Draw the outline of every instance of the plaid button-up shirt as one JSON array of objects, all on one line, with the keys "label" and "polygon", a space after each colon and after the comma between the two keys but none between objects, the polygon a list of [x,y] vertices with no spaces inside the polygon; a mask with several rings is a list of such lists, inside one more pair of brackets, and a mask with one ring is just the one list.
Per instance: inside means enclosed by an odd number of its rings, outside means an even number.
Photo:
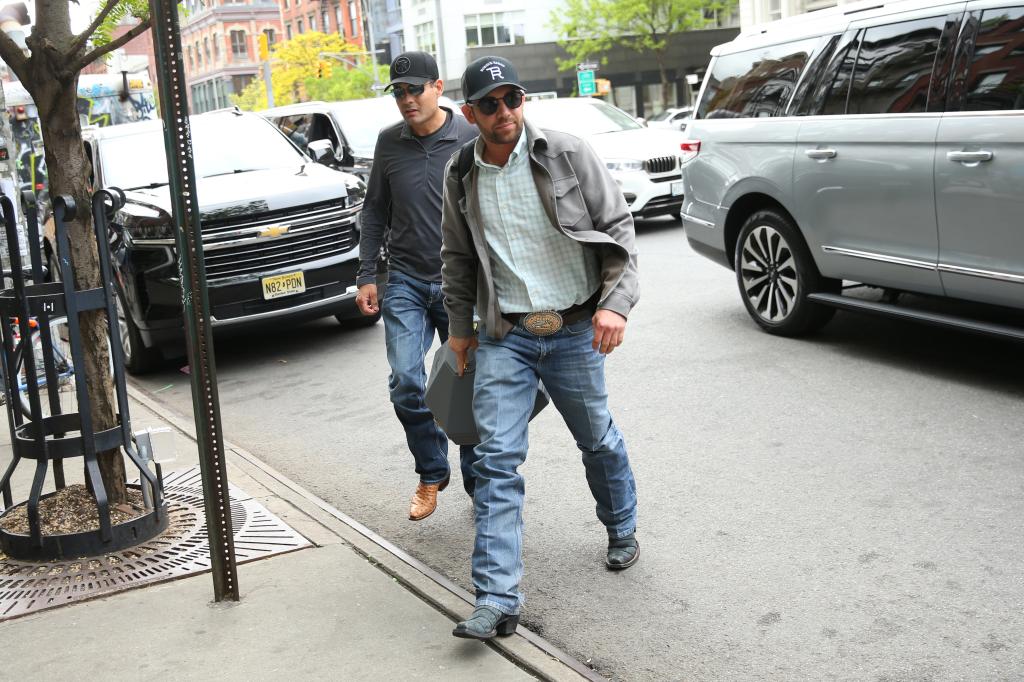
[{"label": "plaid button-up shirt", "polygon": [[504,168],[487,163],[482,158],[483,142],[479,138],[475,147],[475,161],[479,168],[477,179],[478,195],[485,239],[489,250],[495,288],[501,312],[509,313],[532,312],[544,310],[561,310],[586,301],[600,286],[600,268],[597,255],[566,235],[551,223],[543,207],[531,172],[525,129]]}]

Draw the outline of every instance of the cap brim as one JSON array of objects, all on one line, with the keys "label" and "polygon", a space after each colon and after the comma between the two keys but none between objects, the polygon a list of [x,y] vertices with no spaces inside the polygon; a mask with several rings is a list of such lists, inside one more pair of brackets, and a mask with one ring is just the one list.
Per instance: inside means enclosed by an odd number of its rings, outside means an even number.
[{"label": "cap brim", "polygon": [[423,85],[435,79],[433,79],[422,77],[408,76],[410,77],[400,77],[392,80],[385,86],[385,90],[390,88],[397,84]]},{"label": "cap brim", "polygon": [[473,93],[471,96],[467,97],[467,101],[474,101],[481,98],[496,89],[505,86],[510,86],[525,91],[525,88],[520,84],[513,82],[500,82],[489,84]]}]

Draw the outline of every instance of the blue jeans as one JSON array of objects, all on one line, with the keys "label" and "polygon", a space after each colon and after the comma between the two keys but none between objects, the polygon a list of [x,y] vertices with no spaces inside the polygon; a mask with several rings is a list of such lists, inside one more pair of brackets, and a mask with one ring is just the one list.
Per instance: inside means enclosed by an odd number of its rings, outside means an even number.
[{"label": "blue jeans", "polygon": [[[380,305],[385,327],[387,356],[390,367],[389,392],[397,416],[405,431],[408,446],[415,460],[415,470],[423,483],[437,483],[449,477],[448,452],[448,438],[435,422],[424,401],[426,378],[424,359],[436,333],[443,345],[448,336],[448,316],[443,306],[440,284],[422,281],[392,270]],[[473,446],[461,446],[460,457],[464,485],[468,494],[473,495]]]},{"label": "blue jeans", "polygon": [[523,523],[522,516],[525,484],[517,469],[526,459],[528,443],[528,422],[539,381],[543,382],[555,408],[559,411],[580,449],[589,487],[596,502],[596,514],[612,538],[624,537],[635,530],[637,501],[634,478],[630,468],[625,443],[608,410],[604,371],[605,357],[592,348],[593,330],[590,318],[564,327],[552,336],[536,337],[518,326],[500,341],[481,331],[476,359],[474,412],[481,439],[473,469],[476,475],[475,513],[476,536],[472,559],[472,571],[477,605],[488,605],[508,614],[517,614],[524,600],[519,587],[523,569],[521,555]]}]

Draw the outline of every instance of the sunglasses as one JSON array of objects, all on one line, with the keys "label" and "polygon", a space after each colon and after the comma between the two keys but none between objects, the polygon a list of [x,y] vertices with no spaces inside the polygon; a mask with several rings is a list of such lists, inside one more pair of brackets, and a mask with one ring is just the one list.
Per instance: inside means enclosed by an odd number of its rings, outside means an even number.
[{"label": "sunglasses", "polygon": [[499,105],[499,101],[504,103],[509,110],[517,109],[522,105],[526,94],[520,90],[513,90],[508,92],[500,98],[489,97],[483,97],[470,103],[477,107],[482,114],[489,116],[493,115],[497,112]]},{"label": "sunglasses", "polygon": [[394,86],[391,91],[392,96],[397,100],[401,100],[408,93],[410,96],[417,97],[423,94],[426,88],[427,84],[422,84],[420,85],[410,85],[406,88],[399,86]]}]

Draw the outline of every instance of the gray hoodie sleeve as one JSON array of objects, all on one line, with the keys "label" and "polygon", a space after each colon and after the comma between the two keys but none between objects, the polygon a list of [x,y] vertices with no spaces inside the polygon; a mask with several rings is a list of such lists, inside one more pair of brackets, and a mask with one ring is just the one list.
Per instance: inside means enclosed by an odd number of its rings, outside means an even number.
[{"label": "gray hoodie sleeve", "polygon": [[357,286],[376,283],[376,272],[382,246],[387,228],[387,217],[391,201],[390,190],[385,178],[386,159],[382,158],[382,132],[377,141],[374,154],[374,160],[360,217],[360,236],[359,257],[360,261],[356,282]]}]

